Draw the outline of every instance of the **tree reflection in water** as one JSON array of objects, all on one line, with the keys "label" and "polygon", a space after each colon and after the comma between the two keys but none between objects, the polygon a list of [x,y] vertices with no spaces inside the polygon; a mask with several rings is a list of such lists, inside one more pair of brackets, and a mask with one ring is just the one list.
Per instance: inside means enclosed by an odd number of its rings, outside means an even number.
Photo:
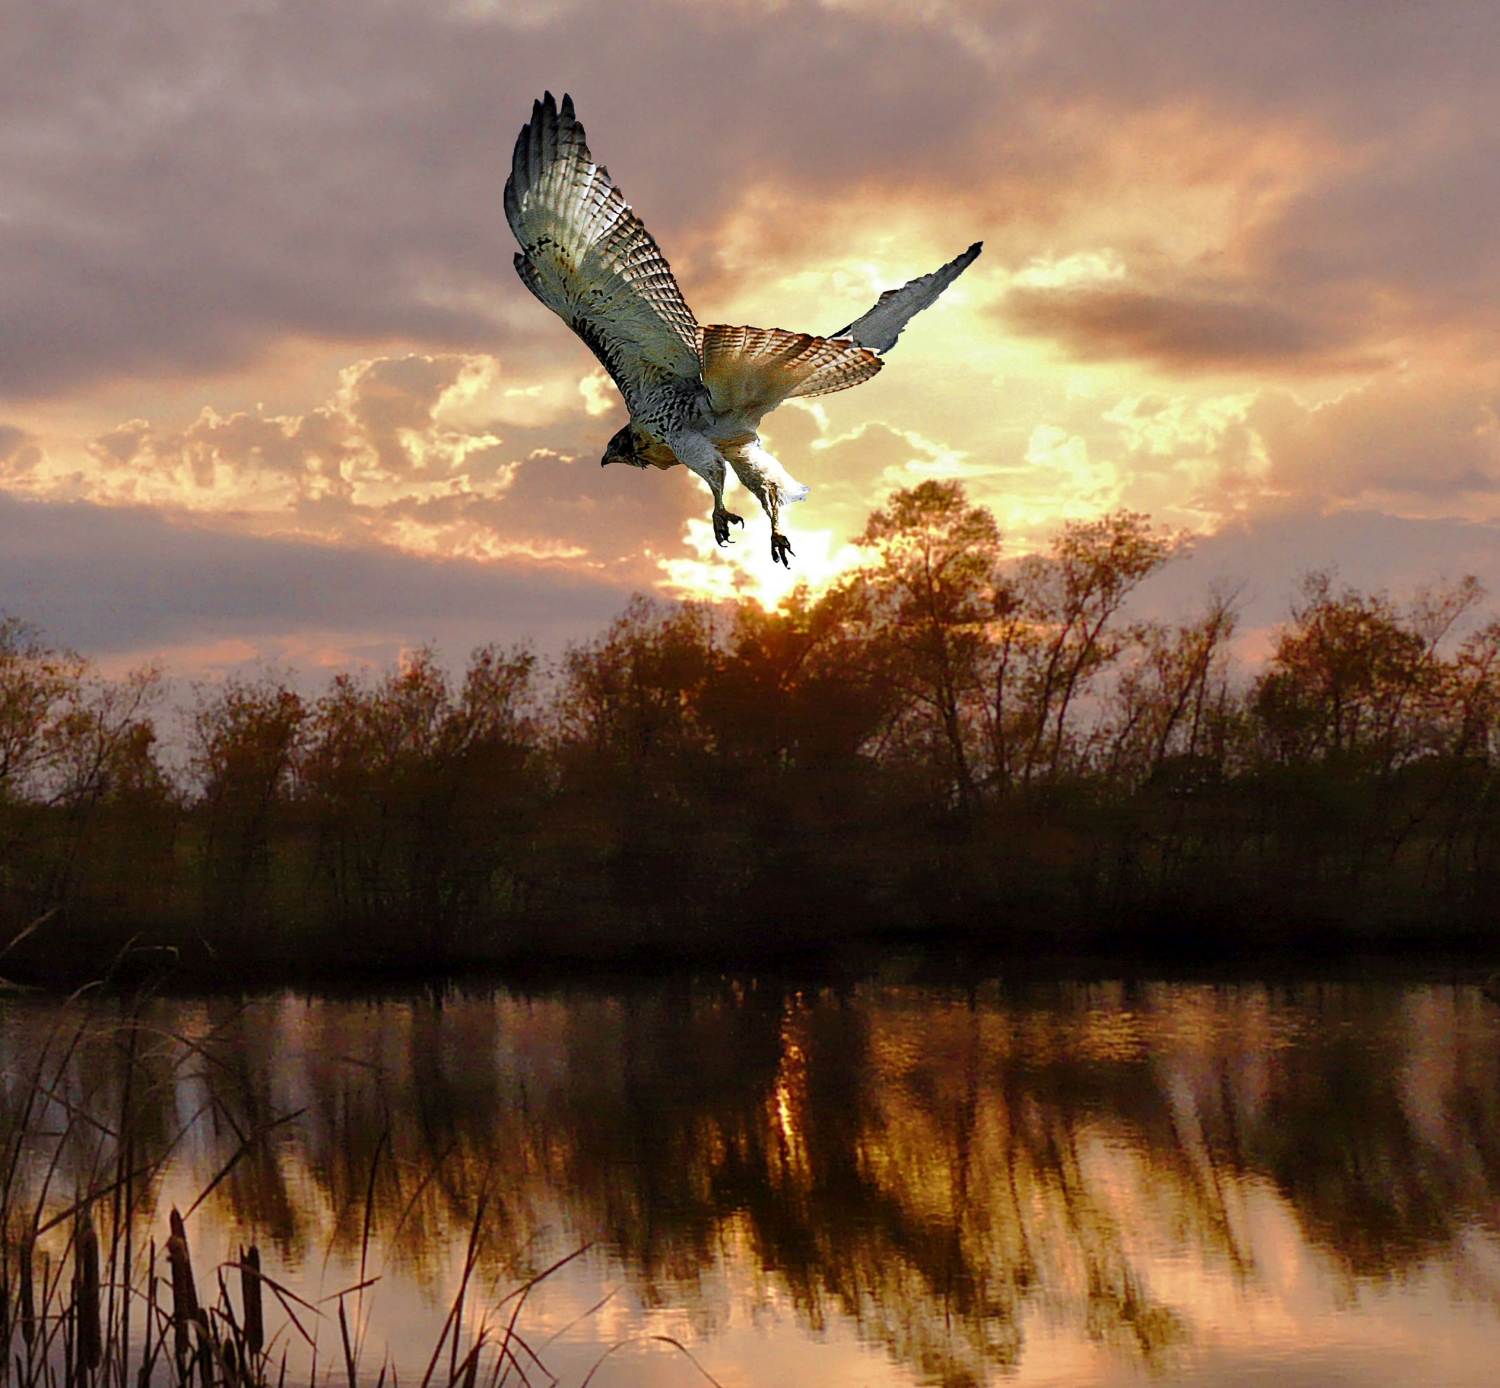
[{"label": "tree reflection in water", "polygon": [[[487,1277],[500,1285],[533,1273],[569,1241],[596,1240],[618,1260],[644,1304],[679,1307],[709,1337],[744,1298],[775,1287],[810,1333],[849,1320],[922,1382],[980,1383],[1025,1361],[1028,1327],[1041,1323],[1151,1369],[1192,1353],[1206,1311],[1191,1289],[1158,1274],[1173,1258],[1209,1269],[1218,1289],[1245,1296],[1260,1285],[1258,1212],[1273,1197],[1344,1297],[1440,1268],[1467,1299],[1500,1304],[1494,1273],[1500,1184],[1500,1017],[1473,988],[1324,984],[1289,987],[1066,983],[962,990],[872,983],[801,991],[768,982],[725,981],[525,995],[503,992],[373,1000],[151,1001],[138,1010],[95,1003],[90,1023],[21,1135],[16,1132],[36,1052],[60,1015],[55,1005],[14,1006],[0,1023],[5,1156],[23,1135],[12,1212],[95,1188],[124,1139],[145,1163],[164,1152],[201,1187],[255,1134],[200,1213],[262,1243],[267,1262],[294,1272],[325,1255],[358,1258],[369,1203],[374,1262],[434,1295],[488,1182]],[[155,1186],[140,1206],[156,1219]]]}]

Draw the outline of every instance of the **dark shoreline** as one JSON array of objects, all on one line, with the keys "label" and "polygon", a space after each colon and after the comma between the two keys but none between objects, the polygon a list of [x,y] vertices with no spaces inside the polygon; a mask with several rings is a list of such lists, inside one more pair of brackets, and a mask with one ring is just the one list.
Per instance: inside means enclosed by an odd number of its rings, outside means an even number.
[{"label": "dark shoreline", "polygon": [[63,995],[81,989],[126,994],[143,988],[175,995],[252,996],[289,990],[324,996],[377,996],[507,987],[525,992],[624,987],[727,976],[822,987],[884,978],[924,986],[1118,979],[1215,983],[1390,980],[1483,983],[1500,969],[1500,936],[1453,930],[1359,938],[1337,930],[1275,933],[1215,940],[1165,932],[1148,939],[1118,931],[1081,932],[1071,941],[1027,935],[1007,941],[981,940],[966,933],[907,930],[820,941],[799,939],[768,950],[763,940],[742,948],[630,947],[581,951],[542,949],[453,956],[437,961],[415,954],[383,958],[209,958],[204,952],[148,943],[144,938],[113,955],[85,957],[54,946],[0,958],[0,977],[18,992]]}]

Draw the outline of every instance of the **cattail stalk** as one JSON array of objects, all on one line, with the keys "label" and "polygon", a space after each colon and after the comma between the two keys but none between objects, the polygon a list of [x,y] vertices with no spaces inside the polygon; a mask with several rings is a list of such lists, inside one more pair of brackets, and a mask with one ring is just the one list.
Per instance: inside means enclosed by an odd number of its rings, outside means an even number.
[{"label": "cattail stalk", "polygon": [[90,1212],[86,1210],[80,1216],[75,1230],[74,1275],[75,1354],[78,1365],[92,1372],[98,1368],[102,1355],[102,1344],[99,1245]]},{"label": "cattail stalk", "polygon": [[253,1355],[260,1356],[264,1341],[264,1328],[259,1246],[251,1245],[249,1249],[241,1249],[241,1289],[243,1309],[245,1342]]},{"label": "cattail stalk", "polygon": [[183,1219],[174,1207],[170,1214],[170,1235],[167,1247],[173,1291],[174,1348],[180,1377],[186,1382],[193,1345],[194,1324],[199,1320],[199,1306]]}]

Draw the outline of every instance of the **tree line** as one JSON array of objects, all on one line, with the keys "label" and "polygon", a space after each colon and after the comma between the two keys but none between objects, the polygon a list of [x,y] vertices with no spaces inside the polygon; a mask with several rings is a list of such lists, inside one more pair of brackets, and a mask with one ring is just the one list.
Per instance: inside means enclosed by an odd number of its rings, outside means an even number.
[{"label": "tree line", "polygon": [[539,957],[764,957],[775,952],[889,935],[1014,948],[1198,949],[1456,943],[1494,936],[1489,905],[1500,869],[1497,738],[1500,721],[1500,631],[1474,578],[1431,587],[1405,601],[1344,586],[1329,572],[1305,575],[1261,665],[1249,670],[1232,660],[1236,595],[1216,590],[1180,621],[1142,620],[1129,606],[1138,585],[1181,552],[1184,543],[1130,510],[1065,525],[1046,551],[1006,562],[996,520],[955,482],[930,481],[892,495],[858,537],[868,562],[819,597],[800,588],[773,610],[634,599],[607,629],[547,663],[526,647],[483,646],[457,675],[424,648],[385,674],[340,674],[315,698],[270,673],[203,689],[185,715],[187,759],[170,767],[161,756],[159,674],[108,681],[13,617],[0,624],[0,914],[6,938],[53,914],[11,953],[58,951],[93,962],[127,938],[164,942],[203,957],[282,967]]}]

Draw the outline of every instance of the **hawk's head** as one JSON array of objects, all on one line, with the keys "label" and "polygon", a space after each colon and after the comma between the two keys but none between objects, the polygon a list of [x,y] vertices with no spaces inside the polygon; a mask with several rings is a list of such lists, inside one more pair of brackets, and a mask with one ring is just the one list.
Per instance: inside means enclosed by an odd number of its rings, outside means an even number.
[{"label": "hawk's head", "polygon": [[627,463],[640,469],[649,465],[644,455],[648,442],[633,424],[627,424],[610,439],[600,465],[606,466],[612,463]]}]

